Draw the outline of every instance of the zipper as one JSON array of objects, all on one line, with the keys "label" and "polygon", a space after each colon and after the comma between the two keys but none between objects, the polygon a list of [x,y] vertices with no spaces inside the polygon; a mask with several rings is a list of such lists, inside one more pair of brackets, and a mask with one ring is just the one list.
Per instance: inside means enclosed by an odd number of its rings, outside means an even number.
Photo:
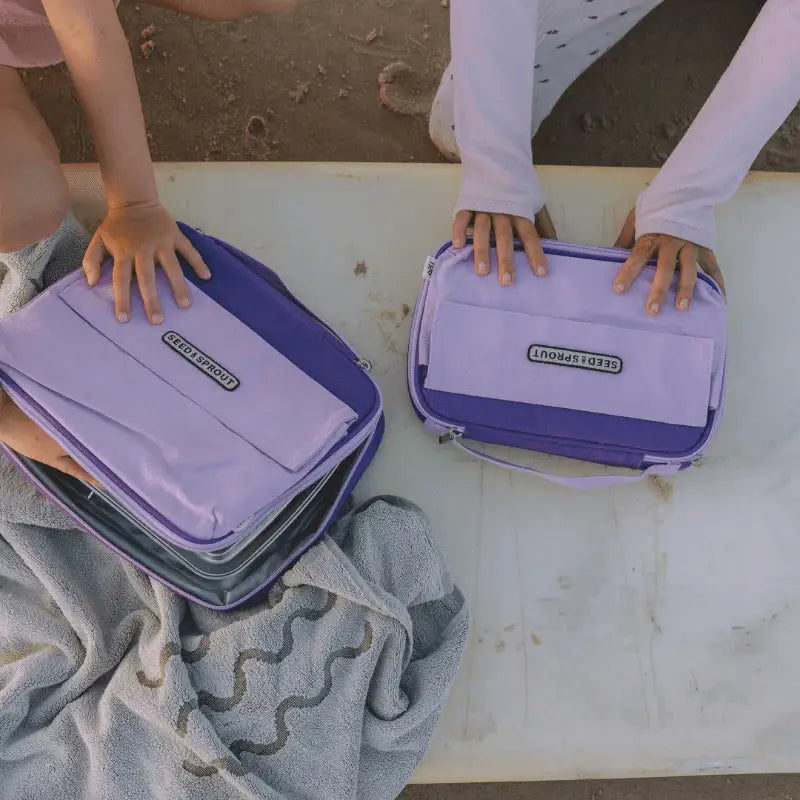
[{"label": "zipper", "polygon": [[[427,271],[428,260],[426,260],[426,277],[411,321],[411,333],[407,363],[407,376],[409,391],[413,404],[426,418],[447,432],[439,437],[440,444],[445,444],[463,436],[466,428],[454,426],[452,422],[446,421],[436,417],[425,408],[417,390],[416,371],[416,356],[419,345],[419,335],[429,284],[429,279],[434,270]],[[449,245],[438,251],[437,258],[449,247]]]},{"label": "zipper", "polygon": [[[296,508],[292,510],[289,518],[276,529],[269,532],[269,538],[260,544],[259,548],[243,562],[224,572],[216,572],[208,571],[208,564],[205,568],[192,562],[185,557],[184,553],[191,552],[167,542],[156,532],[143,527],[141,521],[132,516],[116,502],[104,495],[98,495],[117,512],[121,514],[155,540],[193,573],[202,577],[217,580],[221,580],[241,572],[257,558],[293,525],[298,517],[319,496],[336,470],[332,470],[327,476],[318,482],[311,494]],[[243,543],[236,543],[241,546],[229,559],[235,558],[256,540],[253,534]],[[260,537],[270,529],[268,525],[257,533]]]},{"label": "zipper", "polygon": [[705,458],[704,448],[709,441],[715,437],[720,426],[725,403],[727,368],[727,358],[722,368],[723,370],[722,386],[720,395],[721,399],[719,406],[715,411],[715,417],[711,427],[708,433],[704,438],[700,446],[691,453],[681,457],[655,457],[646,455],[643,462],[649,465],[658,464],[672,465],[688,463],[695,467],[699,467],[703,465]]},{"label": "zipper", "polygon": [[[93,476],[128,500],[132,500],[136,509],[133,513],[140,514],[156,525],[156,529],[162,529],[160,535],[177,546],[186,547],[187,540],[172,523],[131,492],[90,452],[77,442],[72,442],[68,433],[61,424],[38,406],[32,398],[4,373],[0,371],[3,385],[9,395],[25,414],[51,433],[54,439],[68,452],[78,450],[84,462],[92,465],[97,473]],[[285,491],[268,506],[263,507],[256,513],[265,513],[285,503],[294,496],[322,478],[330,469],[328,464],[332,459],[328,458],[302,480]],[[338,461],[344,460],[370,439],[379,424],[380,416],[378,412],[360,435],[352,440],[347,447],[337,451]],[[225,542],[235,534],[231,531],[219,539],[204,543],[189,539],[193,546],[189,548],[199,552],[218,550],[225,546]]]},{"label": "zipper", "polygon": [[[295,550],[273,573],[273,577],[257,587],[234,604],[224,602],[219,606],[192,595],[189,591],[179,588],[167,579],[154,573],[151,569],[138,563],[132,556],[106,540],[72,508],[56,496],[51,500],[80,528],[96,538],[126,561],[155,580],[170,588],[182,597],[186,597],[204,607],[218,611],[224,611],[241,606],[257,595],[282,572],[297,559],[306,547]],[[0,448],[38,490],[50,498],[50,493],[46,485],[35,475],[30,470],[17,453],[0,442]],[[351,481],[349,477],[344,482],[330,510],[310,540],[315,541],[319,531],[325,529],[330,523],[333,515],[339,506]],[[365,445],[350,472],[350,477],[357,472],[370,447]]]},{"label": "zipper", "polygon": [[[623,263],[630,251],[621,248],[574,244],[555,240],[543,239],[542,244],[546,254],[586,257],[586,249],[591,249],[594,255],[607,256],[604,260]],[[720,295],[722,295],[721,288],[710,276],[698,270],[698,280],[706,283]],[[448,250],[452,248],[452,242],[447,242],[436,251],[435,262]],[[521,243],[515,239],[514,250],[521,253],[524,249]],[[644,266],[650,269],[655,268],[656,263],[652,261]],[[473,244],[473,237],[467,237],[467,245]],[[494,245],[493,237],[490,241],[490,245]],[[432,275],[433,269],[431,269],[431,275],[427,275],[428,279]]]},{"label": "zipper", "polygon": [[[313,536],[306,540],[314,542],[319,531],[324,530],[329,526],[334,515],[339,507],[350,484],[350,476],[357,473],[369,449],[366,443],[351,470],[348,479],[344,481],[340,490],[328,513],[316,530]],[[280,574],[300,556],[310,545],[300,547],[287,557],[277,569],[273,571],[274,576]],[[241,606],[264,589],[263,585],[236,602],[236,606]],[[373,435],[378,426],[373,429]],[[232,607],[226,606],[222,610]]]}]

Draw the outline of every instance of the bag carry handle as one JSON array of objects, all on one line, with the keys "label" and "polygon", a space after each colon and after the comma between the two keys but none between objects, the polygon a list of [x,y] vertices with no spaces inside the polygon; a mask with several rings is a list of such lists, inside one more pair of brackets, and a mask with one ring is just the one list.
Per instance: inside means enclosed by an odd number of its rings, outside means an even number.
[{"label": "bag carry handle", "polygon": [[651,476],[671,477],[677,474],[681,468],[681,464],[655,464],[637,475],[612,475],[575,477],[555,475],[509,461],[494,457],[466,445],[458,438],[453,438],[452,442],[461,450],[471,455],[495,465],[536,476],[569,489],[586,490],[595,490],[640,482]]}]

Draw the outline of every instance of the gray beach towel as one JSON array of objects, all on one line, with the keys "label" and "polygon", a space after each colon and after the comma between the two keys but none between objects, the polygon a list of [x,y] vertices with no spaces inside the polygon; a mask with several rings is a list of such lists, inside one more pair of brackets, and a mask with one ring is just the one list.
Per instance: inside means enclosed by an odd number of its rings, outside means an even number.
[{"label": "gray beach towel", "polygon": [[453,585],[424,515],[413,506],[396,498],[377,498],[341,520],[329,537],[306,554],[256,606],[231,613],[212,612],[186,601],[134,569],[89,534],[69,529],[64,517],[25,483],[6,460],[0,468],[0,797],[18,800],[176,800],[258,798],[302,800],[380,800],[397,797],[427,750],[466,644],[469,618],[460,591]]}]

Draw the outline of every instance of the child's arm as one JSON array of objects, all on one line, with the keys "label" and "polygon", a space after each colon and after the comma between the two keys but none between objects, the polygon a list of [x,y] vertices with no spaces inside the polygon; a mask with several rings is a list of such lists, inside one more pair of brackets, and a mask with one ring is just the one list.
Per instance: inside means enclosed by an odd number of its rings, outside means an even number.
[{"label": "child's arm", "polygon": [[532,267],[537,271],[547,267],[534,226],[535,216],[544,206],[544,195],[532,163],[531,130],[535,58],[539,3],[535,0],[454,0],[451,4],[451,37],[455,83],[455,131],[463,165],[460,196],[454,238],[460,238],[465,231],[471,212],[478,212],[475,217],[476,271],[484,275],[489,268],[488,232],[493,225],[497,241],[501,283],[513,282],[513,228],[525,244]]},{"label": "child's arm", "polygon": [[62,448],[35,423],[23,413],[15,403],[0,388],[0,441],[19,454],[55,468],[80,480],[92,483],[96,482]]},{"label": "child's arm", "polygon": [[674,274],[675,256],[686,248],[693,256],[681,259],[681,273],[677,301],[679,308],[687,308],[696,275],[697,254],[702,264],[716,244],[714,210],[716,205],[726,201],[735,193],[762,147],[791,112],[800,98],[800,0],[768,0],[733,60],[688,131],[648,188],[639,196],[635,218],[637,245],[617,280],[623,290],[631,284],[651,256],[659,254],[659,266],[648,303],[661,308]]},{"label": "child's arm", "polygon": [[640,196],[637,206],[636,234],[667,233],[713,249],[715,245],[714,207],[732,197],[763,146],[800,101],[800,0],[768,0],[730,65],[685,135],[652,183]]},{"label": "child's arm", "polygon": [[98,281],[104,252],[108,251],[114,260],[114,291],[117,317],[123,322],[130,318],[130,284],[134,269],[149,318],[156,324],[163,319],[155,285],[155,263],[159,262],[169,278],[178,304],[184,307],[189,304],[189,293],[176,256],[176,251],[182,254],[201,277],[210,277],[208,268],[160,203],[148,147],[141,105],[128,46],[112,0],[43,0],[43,6],[64,54],[67,65],[92,130],[108,199],[108,215],[95,236],[87,252],[84,265],[90,285]]}]

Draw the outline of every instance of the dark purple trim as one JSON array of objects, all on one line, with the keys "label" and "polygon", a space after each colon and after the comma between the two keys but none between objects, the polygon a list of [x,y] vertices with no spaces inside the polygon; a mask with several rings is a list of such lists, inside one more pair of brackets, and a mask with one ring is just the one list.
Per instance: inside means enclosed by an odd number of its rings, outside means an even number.
[{"label": "dark purple trim", "polygon": [[[416,410],[423,420],[428,416],[448,422],[455,428],[463,430],[465,437],[479,441],[493,442],[498,436],[504,440],[495,443],[557,454],[563,449],[573,451],[577,448],[586,448],[587,453],[603,451],[611,458],[613,454],[642,463],[645,456],[673,458],[689,457],[707,442],[713,428],[716,413],[710,411],[706,428],[694,428],[536,405],[466,396],[424,389],[425,367],[419,367],[417,373],[418,393],[424,407]],[[498,426],[487,425],[485,420],[498,420]],[[583,460],[595,460],[572,455]]]},{"label": "dark purple trim", "polygon": [[211,281],[202,281],[188,268],[184,268],[188,280],[273,346],[298,367],[352,408],[359,415],[360,423],[351,430],[351,439],[366,425],[372,422],[379,407],[378,393],[371,379],[356,363],[357,355],[322,322],[291,295],[274,273],[253,259],[185,226],[181,229],[214,271]]}]

